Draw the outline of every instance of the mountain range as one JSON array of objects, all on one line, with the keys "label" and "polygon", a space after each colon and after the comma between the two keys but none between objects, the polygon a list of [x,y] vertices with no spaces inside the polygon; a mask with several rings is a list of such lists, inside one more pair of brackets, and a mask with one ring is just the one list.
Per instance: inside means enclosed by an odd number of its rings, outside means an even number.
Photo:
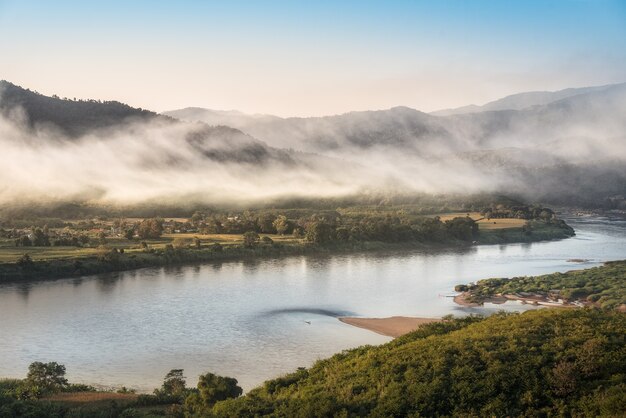
[{"label": "mountain range", "polygon": [[[159,114],[112,101],[73,100],[48,97],[2,80],[0,84],[0,116],[18,129],[1,139],[9,145],[37,142],[58,142],[69,149],[67,143],[90,144],[118,149],[129,147],[134,162],[153,172],[176,170],[176,176],[185,175],[185,187],[179,186],[175,192],[201,194],[208,181],[197,176],[220,178],[212,189],[220,191],[224,197],[239,193],[255,197],[318,194],[340,195],[380,189],[406,192],[445,193],[470,193],[491,192],[516,194],[528,199],[557,203],[596,205],[626,193],[626,83],[548,92],[520,93],[482,105],[428,113],[401,106],[385,110],[352,112],[325,117],[295,118],[188,107]],[[128,159],[128,152],[113,159]]]},{"label": "mountain range", "polygon": [[[626,83],[607,86],[564,90],[557,92],[523,93],[492,102],[472,112],[455,112],[428,114],[406,107],[395,107],[387,110],[355,112],[332,116],[304,118],[284,118],[268,115],[248,115],[238,112],[225,112],[196,108],[189,108],[165,112],[163,114],[182,120],[199,121],[215,125],[227,125],[241,130],[273,146],[334,155],[340,155],[366,149],[399,150],[404,154],[408,152],[424,156],[510,147],[535,148],[562,146],[566,158],[576,158],[601,146],[608,146],[616,140],[622,141],[626,136]],[[571,148],[572,138],[576,139],[576,148]]]}]

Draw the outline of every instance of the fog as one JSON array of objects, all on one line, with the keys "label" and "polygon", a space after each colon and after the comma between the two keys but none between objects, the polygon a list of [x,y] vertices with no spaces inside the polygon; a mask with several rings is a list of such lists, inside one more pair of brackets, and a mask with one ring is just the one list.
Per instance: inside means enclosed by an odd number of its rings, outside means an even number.
[{"label": "fog", "polygon": [[[476,191],[493,188],[486,182],[467,183],[468,177],[473,175],[471,167],[463,162],[456,162],[453,167],[442,166],[441,162],[406,158],[387,150],[370,150],[359,154],[353,153],[351,159],[277,150],[244,135],[232,135],[231,131],[195,138],[206,127],[184,123],[134,123],[123,128],[105,130],[78,138],[67,138],[44,125],[31,130],[13,119],[0,118],[0,142],[3,158],[3,169],[0,173],[0,203],[40,200],[73,200],[105,203],[128,204],[147,202],[173,203],[186,199],[208,203],[248,202],[289,197],[336,197],[376,191],[417,191],[430,193]],[[263,155],[257,161],[240,161],[250,149]]]},{"label": "fog", "polygon": [[112,128],[96,130],[77,138],[65,136],[60,129],[47,124],[30,125],[24,111],[17,107],[0,118],[0,142],[3,166],[0,172],[0,204],[25,204],[36,201],[77,201],[98,204],[130,205],[144,203],[180,205],[189,202],[211,204],[244,204],[288,198],[318,198],[352,196],[365,193],[412,193],[445,194],[503,193],[520,195],[532,200],[589,193],[598,191],[607,195],[624,192],[626,173],[626,101],[623,87],[617,94],[573,99],[517,112],[490,112],[442,117],[429,115],[406,108],[396,108],[382,112],[357,112],[328,118],[237,118],[241,131],[226,127],[211,127],[202,123],[156,119],[124,123]]}]

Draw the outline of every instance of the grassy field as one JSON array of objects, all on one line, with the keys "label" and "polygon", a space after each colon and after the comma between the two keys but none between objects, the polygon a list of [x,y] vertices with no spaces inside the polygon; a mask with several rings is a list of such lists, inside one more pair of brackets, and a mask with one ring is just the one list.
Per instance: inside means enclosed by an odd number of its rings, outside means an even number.
[{"label": "grassy field", "polygon": [[11,246],[4,244],[6,245],[0,245],[0,262],[14,262],[20,258],[23,254],[28,253],[33,260],[42,260],[65,259],[81,258],[93,255],[98,251],[94,248],[66,247],[19,247]]},{"label": "grassy field", "polygon": [[[14,245],[14,240],[4,238],[0,243],[0,262],[14,262],[27,252],[34,261],[43,260],[72,259],[89,257],[98,254],[98,249],[94,247],[53,246],[43,247],[18,247]],[[175,244],[181,241],[188,245],[192,245],[194,238],[200,239],[202,247],[217,243],[226,246],[241,245],[243,241],[241,234],[208,234],[186,233],[177,233],[175,234],[163,234],[161,238],[141,240],[150,247],[156,249],[162,249],[168,244]],[[144,251],[139,241],[130,241],[124,238],[114,237],[106,237],[106,247],[121,249],[130,253]],[[261,238],[267,236],[276,242],[285,243],[294,243],[302,241],[290,235],[258,234]]]},{"label": "grassy field", "polygon": [[521,228],[525,224],[526,220],[524,219],[511,218],[487,219],[477,212],[471,212],[467,213],[447,213],[438,215],[442,221],[450,220],[456,217],[468,216],[479,224],[479,230],[507,229],[510,228]]},{"label": "grassy field", "polygon": [[137,400],[138,395],[134,394],[107,392],[61,392],[41,399],[44,401],[58,402],[70,407],[74,407],[86,404],[94,405],[98,403],[105,404],[114,401],[121,405],[133,403]]}]

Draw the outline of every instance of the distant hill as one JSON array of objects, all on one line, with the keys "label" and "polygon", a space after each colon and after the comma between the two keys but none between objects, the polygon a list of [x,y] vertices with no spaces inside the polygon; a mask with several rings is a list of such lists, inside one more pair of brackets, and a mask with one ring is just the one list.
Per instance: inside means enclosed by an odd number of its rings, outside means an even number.
[{"label": "distant hill", "polygon": [[[493,110],[443,116],[430,115],[407,107],[397,107],[386,110],[355,112],[332,116],[303,118],[281,118],[274,116],[256,116],[235,112],[223,112],[193,108],[164,113],[187,120],[196,120],[215,125],[228,125],[241,130],[273,146],[332,155],[353,155],[354,151],[370,150],[416,154],[422,156],[510,147],[531,148],[548,144],[561,146],[567,142],[569,152],[578,148],[588,148],[590,142],[608,145],[625,134],[626,126],[626,83],[607,86],[565,90],[554,93],[524,93],[499,100],[503,107],[524,107],[520,110]],[[521,104],[535,103],[530,108]],[[535,104],[542,101],[548,104]],[[489,108],[498,108],[495,104]]]},{"label": "distant hill", "polygon": [[[190,201],[222,204],[317,196],[345,196],[373,183],[364,176],[363,168],[353,161],[335,159],[325,156],[273,147],[238,129],[224,125],[212,126],[205,123],[184,121],[114,102],[68,100],[45,96],[3,81],[0,95],[0,147],[4,158],[30,165],[30,170],[9,169],[0,174],[0,205],[32,197],[52,198],[59,203],[83,199],[126,204],[148,201],[175,205]],[[336,178],[341,172],[344,178]]]},{"label": "distant hill", "polygon": [[[30,127],[44,127],[54,133],[73,138],[88,134],[106,138],[118,136],[121,131],[139,138],[146,133],[157,131],[175,141],[182,141],[207,159],[218,162],[231,162],[255,164],[261,164],[272,160],[290,164],[295,163],[288,153],[274,149],[234,128],[224,126],[212,127],[205,124],[179,122],[178,120],[146,110],[132,107],[116,101],[80,100],[72,100],[46,96],[18,86],[6,81],[0,81],[0,112],[6,117],[24,119],[25,124]],[[178,158],[165,158],[161,161],[170,164],[181,164]],[[111,134],[99,131],[116,127],[116,132]]]},{"label": "distant hill", "polygon": [[302,118],[297,117],[285,118],[264,115],[261,117],[239,113],[234,118],[231,113],[223,115],[218,111],[193,108],[167,112],[163,114],[188,120],[195,120],[216,125],[228,124],[261,139],[275,147],[296,149],[308,152],[314,152],[338,155],[349,148],[368,149],[379,147],[393,147],[412,148],[417,145],[427,147],[435,142],[437,147],[458,147],[463,145],[455,140],[440,122],[438,118],[407,107],[395,107],[387,110],[350,112],[345,114],[331,116]]},{"label": "distant hill", "polygon": [[261,122],[268,122],[282,119],[272,115],[255,114],[251,115],[233,110],[229,111],[215,110],[193,107],[165,112],[162,114],[185,121],[200,121],[212,125],[222,125],[234,127],[240,129],[248,125],[250,121]]},{"label": "distant hill", "polygon": [[277,148],[300,150],[357,162],[371,170],[377,178],[385,175],[424,191],[447,190],[475,192],[486,189],[518,193],[529,199],[540,199],[560,204],[594,205],[611,195],[626,195],[626,83],[607,86],[565,90],[553,93],[525,93],[502,99],[499,103],[503,107],[524,107],[520,110],[490,110],[446,116],[436,116],[405,107],[397,107],[385,110],[356,112],[324,117],[299,118],[261,117],[235,112],[222,112],[193,108],[165,113],[189,120],[198,120],[218,125],[229,124]]},{"label": "distant hill", "polygon": [[545,91],[526,92],[510,95],[500,99],[493,101],[481,106],[475,105],[470,105],[452,109],[447,109],[431,112],[431,114],[439,116],[446,116],[458,114],[474,113],[486,111],[513,110],[520,110],[539,105],[543,105],[577,95],[609,89],[616,85],[601,86],[577,88],[569,88],[553,92]]},{"label": "distant hill", "polygon": [[2,80],[0,84],[0,113],[7,115],[17,109],[21,110],[26,118],[26,123],[32,127],[44,125],[51,126],[61,130],[64,134],[75,137],[95,129],[105,128],[126,123],[133,120],[148,120],[162,117],[151,111],[135,108],[116,101],[78,100],[63,99],[56,97],[49,97]]}]

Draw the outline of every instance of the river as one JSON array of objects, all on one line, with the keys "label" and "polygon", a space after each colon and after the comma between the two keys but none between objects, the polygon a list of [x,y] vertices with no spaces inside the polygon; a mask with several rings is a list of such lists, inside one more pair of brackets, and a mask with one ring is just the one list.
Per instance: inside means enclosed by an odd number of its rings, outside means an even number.
[{"label": "river", "polygon": [[[431,252],[411,251],[324,256],[298,256],[279,259],[215,263],[173,268],[151,268],[128,272],[50,281],[0,285],[0,377],[23,377],[32,361],[56,361],[67,366],[69,381],[109,386],[125,386],[148,392],[160,385],[164,375],[172,368],[184,368],[189,384],[195,385],[198,374],[208,371],[237,378],[245,389],[345,349],[365,344],[380,344],[391,339],[340,322],[335,317],[343,315],[378,317],[397,315],[436,317],[448,314],[463,315],[473,312],[494,312],[504,307],[491,304],[479,309],[458,307],[451,299],[454,285],[489,277],[511,277],[517,275],[534,275],[595,266],[604,261],[626,258],[626,222],[618,219],[584,217],[566,219],[578,232],[574,238],[558,241],[523,244],[476,246],[467,249]],[[505,308],[511,310],[530,309],[527,305],[506,303]],[[568,259],[585,259],[589,261],[573,263]]]}]

